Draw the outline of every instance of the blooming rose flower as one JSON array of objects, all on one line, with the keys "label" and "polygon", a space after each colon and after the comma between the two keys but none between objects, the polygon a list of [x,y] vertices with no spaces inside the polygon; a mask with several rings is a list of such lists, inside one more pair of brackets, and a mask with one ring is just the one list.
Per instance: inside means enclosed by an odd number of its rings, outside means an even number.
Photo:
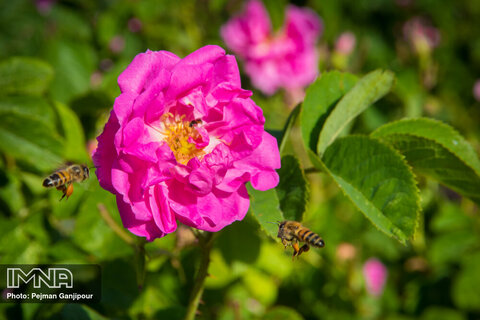
[{"label": "blooming rose flower", "polygon": [[260,0],[252,0],[247,3],[244,13],[233,18],[222,27],[221,36],[230,49],[245,61],[245,69],[251,80],[253,85],[266,94],[272,94],[281,87],[290,90],[302,88],[314,80],[318,72],[318,55],[315,44],[322,30],[322,23],[319,17],[312,11],[291,5],[287,8],[284,27],[277,33],[273,33],[268,13]]},{"label": "blooming rose flower", "polygon": [[121,94],[115,101],[113,109],[102,133],[98,138],[98,147],[93,157],[101,187],[116,195],[118,207],[124,226],[133,233],[151,240],[175,231],[177,227],[176,221],[205,231],[217,231],[237,220],[243,219],[249,207],[249,200],[245,185],[249,180],[255,189],[264,190],[275,187],[279,179],[275,169],[280,168],[280,157],[276,139],[264,131],[264,118],[261,110],[250,97],[252,92],[242,89],[236,59],[217,46],[205,46],[182,59],[167,51],[140,53],[118,78]]},{"label": "blooming rose flower", "polygon": [[386,282],[388,272],[385,266],[378,259],[374,258],[370,258],[365,262],[363,269],[363,273],[365,278],[367,290],[370,294],[376,296],[380,296],[383,292],[384,287]]}]

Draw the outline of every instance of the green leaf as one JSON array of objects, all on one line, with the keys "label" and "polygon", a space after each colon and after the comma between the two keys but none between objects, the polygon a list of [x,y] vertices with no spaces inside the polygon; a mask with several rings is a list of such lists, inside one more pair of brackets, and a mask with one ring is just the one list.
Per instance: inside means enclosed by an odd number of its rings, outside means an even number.
[{"label": "green leaf", "polygon": [[60,119],[60,123],[66,140],[64,151],[64,158],[68,160],[84,163],[87,161],[88,157],[86,149],[86,145],[82,126],[76,114],[69,108],[65,105],[61,103],[57,102],[55,106]]},{"label": "green leaf", "polygon": [[431,306],[433,307],[429,307],[421,314],[423,315],[419,318],[422,320],[466,320],[466,319],[465,315],[461,312],[457,310],[443,307]]},{"label": "green leaf", "polygon": [[460,272],[453,282],[452,297],[456,306],[461,309],[475,311],[480,311],[480,292],[478,289],[480,286],[480,274],[478,271],[480,267],[480,254],[478,252],[467,257],[463,263],[464,265]]},{"label": "green leaf", "polygon": [[30,96],[8,96],[6,97],[2,97],[0,101],[0,118],[5,114],[15,114],[21,116],[27,116],[42,121],[45,125],[51,127],[53,130],[55,123],[55,115],[53,109],[46,101],[46,100],[40,97]]},{"label": "green leaf", "polygon": [[[253,218],[248,216],[241,221],[236,222],[226,227],[224,232],[221,233],[218,240],[218,246],[226,262],[230,265],[235,261],[242,261],[248,264],[253,263],[258,257],[260,250],[260,239],[257,230],[257,225]],[[243,237],[243,241],[238,241],[238,239]]]},{"label": "green leaf", "polygon": [[326,120],[320,135],[317,147],[317,154],[322,155],[327,147],[332,143],[349,123],[373,103],[389,92],[394,82],[394,74],[389,71],[377,70],[368,74],[358,81],[354,87],[349,91],[345,95],[338,103]]},{"label": "green leaf", "polygon": [[407,239],[413,236],[417,224],[420,209],[419,200],[419,192],[416,186],[413,174],[400,155],[395,151],[377,140],[362,136],[348,136],[337,140],[327,148],[322,159],[325,168],[342,190],[362,213],[381,231],[405,244]]},{"label": "green leaf", "polygon": [[306,179],[303,171],[300,167],[298,159],[290,155],[282,157],[281,164],[281,168],[277,171],[280,177],[280,181],[278,185],[275,189],[277,192],[278,198],[280,202],[280,207],[283,213],[285,220],[290,220],[301,221],[306,208],[306,204],[308,197],[308,191]]},{"label": "green leaf", "polygon": [[390,144],[404,155],[409,164],[420,172],[433,178],[464,196],[468,197],[476,202],[480,203],[480,161],[476,153],[470,144],[456,131],[452,127],[433,119],[421,118],[417,119],[405,119],[382,126],[372,133],[372,136]]},{"label": "green leaf", "polygon": [[38,95],[43,93],[48,87],[53,76],[53,70],[48,64],[38,59],[21,57],[14,57],[0,63],[0,95],[17,94]]},{"label": "green leaf", "polygon": [[274,30],[278,30],[279,29],[283,26],[285,17],[285,8],[287,4],[287,0],[263,0],[264,5],[267,10]]},{"label": "green leaf", "polygon": [[62,161],[63,142],[57,134],[53,131],[51,127],[46,125],[45,122],[29,116],[22,116],[12,113],[7,113],[2,115],[2,121],[0,125],[0,150],[7,153],[12,157],[23,160],[42,171],[49,171],[56,168]]},{"label": "green leaf", "polygon": [[75,228],[73,232],[73,239],[74,243],[84,250],[101,259],[112,259],[132,254],[132,248],[122,240],[102,218],[98,205],[103,204],[111,217],[121,228],[122,225],[115,201],[115,197],[108,192],[100,188],[96,179],[92,179],[92,189],[88,194],[79,209],[75,224]]},{"label": "green leaf", "polygon": [[260,191],[256,190],[249,184],[247,184],[248,192],[250,196],[251,205],[250,209],[256,219],[259,223],[261,227],[268,235],[275,240],[278,232],[278,226],[275,225],[276,222],[285,220],[282,213],[280,209],[280,205],[277,193],[274,189],[272,189],[265,191]]},{"label": "green leaf", "polygon": [[55,100],[65,103],[69,102],[73,97],[78,96],[86,92],[90,89],[90,79],[91,73],[95,70],[96,58],[95,54],[92,48],[86,44],[82,42],[53,41],[46,45],[48,59],[54,68],[55,72],[55,77],[51,86],[51,94]]},{"label": "green leaf", "polygon": [[294,309],[284,306],[276,306],[265,313],[265,314],[262,318],[262,320],[303,320],[303,317]]},{"label": "green leaf", "polygon": [[303,103],[301,115],[301,127],[304,144],[306,148],[315,151],[317,146],[319,135],[327,117],[340,98],[354,86],[357,80],[356,76],[346,73],[342,73],[334,71],[323,74],[307,89],[305,98]]},{"label": "green leaf", "polygon": [[301,110],[301,105],[299,104],[293,109],[288,118],[286,122],[280,138],[280,140],[276,137],[279,142],[279,150],[280,154],[282,154],[292,128]]}]

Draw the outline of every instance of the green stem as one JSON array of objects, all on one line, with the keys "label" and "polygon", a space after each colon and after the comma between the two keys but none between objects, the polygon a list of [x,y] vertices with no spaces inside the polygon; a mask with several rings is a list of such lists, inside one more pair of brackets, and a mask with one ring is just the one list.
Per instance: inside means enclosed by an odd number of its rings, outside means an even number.
[{"label": "green stem", "polygon": [[187,312],[184,320],[191,320],[195,319],[199,303],[203,293],[205,280],[208,273],[208,268],[210,261],[210,254],[213,244],[213,233],[206,232],[198,237],[200,246],[202,251],[199,269],[196,277],[191,296],[187,309]]}]

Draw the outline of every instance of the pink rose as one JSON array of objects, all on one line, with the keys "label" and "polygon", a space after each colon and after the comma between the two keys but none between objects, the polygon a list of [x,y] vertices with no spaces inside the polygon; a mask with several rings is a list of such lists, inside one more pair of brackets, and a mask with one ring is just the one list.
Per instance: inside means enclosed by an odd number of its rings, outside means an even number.
[{"label": "pink rose", "polygon": [[367,291],[372,295],[376,296],[380,296],[383,292],[384,287],[386,282],[388,272],[385,266],[377,258],[371,258],[366,261],[363,268],[363,271],[366,283]]},{"label": "pink rose", "polygon": [[270,20],[267,11],[260,0],[252,0],[247,3],[244,13],[233,18],[222,27],[221,35],[227,46],[245,62],[245,69],[251,80],[253,85],[266,94],[272,94],[281,87],[290,90],[302,88],[311,83],[316,77],[318,73],[318,55],[315,44],[322,30],[322,23],[319,17],[312,11],[291,5],[287,8],[284,27],[277,33],[273,33]]},{"label": "pink rose", "polygon": [[279,178],[275,170],[280,167],[280,157],[276,139],[264,131],[264,118],[261,110],[250,97],[252,92],[242,89],[236,59],[217,46],[205,46],[182,59],[167,51],[140,53],[118,78],[121,95],[116,99],[109,119],[102,134],[98,138],[98,147],[93,157],[101,187],[116,195],[118,207],[124,226],[133,233],[151,240],[175,231],[177,227],[176,221],[205,231],[217,231],[237,220],[243,219],[249,207],[249,199],[245,185],[249,180],[253,187],[259,190],[265,190],[277,186]]}]

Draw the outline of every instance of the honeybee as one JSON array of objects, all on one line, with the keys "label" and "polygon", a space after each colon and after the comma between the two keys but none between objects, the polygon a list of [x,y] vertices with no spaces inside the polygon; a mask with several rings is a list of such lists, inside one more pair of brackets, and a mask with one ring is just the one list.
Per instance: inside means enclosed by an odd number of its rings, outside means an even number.
[{"label": "honeybee", "polygon": [[43,186],[47,188],[54,187],[58,190],[63,192],[62,198],[61,196],[60,201],[65,197],[69,198],[73,192],[73,182],[81,182],[89,178],[89,169],[86,165],[82,164],[71,164],[63,168],[56,171],[46,178],[45,178],[43,182]]},{"label": "honeybee", "polygon": [[189,127],[193,127],[193,126],[198,124],[203,122],[202,121],[201,119],[194,119],[196,120],[192,120],[189,124]]},{"label": "honeybee", "polygon": [[[294,248],[292,259],[299,255],[303,252],[308,252],[310,245],[316,247],[321,248],[325,246],[324,240],[317,234],[311,231],[300,223],[296,221],[283,221],[278,223],[279,228],[278,232],[277,237],[281,239],[283,244],[285,248],[290,245]],[[301,247],[299,247],[298,241],[305,242],[305,244]]]}]

